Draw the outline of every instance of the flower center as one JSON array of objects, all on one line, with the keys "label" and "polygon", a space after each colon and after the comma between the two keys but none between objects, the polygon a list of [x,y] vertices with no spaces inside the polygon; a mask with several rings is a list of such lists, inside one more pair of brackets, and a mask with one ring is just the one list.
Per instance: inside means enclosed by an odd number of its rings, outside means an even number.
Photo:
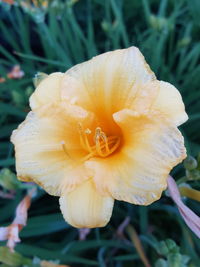
[{"label": "flower center", "polygon": [[105,133],[102,131],[100,127],[95,128],[95,133],[93,137],[93,141],[94,143],[92,146],[89,140],[89,134],[90,136],[93,132],[89,129],[83,130],[82,126],[80,123],[79,125],[80,143],[83,149],[87,151],[88,155],[83,159],[86,160],[95,156],[102,157],[106,157],[112,154],[119,147],[120,143],[120,137],[118,136],[109,136],[107,137]]}]

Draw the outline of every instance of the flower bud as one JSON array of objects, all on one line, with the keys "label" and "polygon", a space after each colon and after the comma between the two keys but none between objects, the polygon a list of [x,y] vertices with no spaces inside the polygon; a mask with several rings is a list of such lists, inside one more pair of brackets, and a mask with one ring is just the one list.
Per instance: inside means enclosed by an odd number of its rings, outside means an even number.
[{"label": "flower bud", "polygon": [[197,162],[195,158],[191,156],[188,156],[184,161],[184,167],[188,170],[192,170],[197,168]]}]

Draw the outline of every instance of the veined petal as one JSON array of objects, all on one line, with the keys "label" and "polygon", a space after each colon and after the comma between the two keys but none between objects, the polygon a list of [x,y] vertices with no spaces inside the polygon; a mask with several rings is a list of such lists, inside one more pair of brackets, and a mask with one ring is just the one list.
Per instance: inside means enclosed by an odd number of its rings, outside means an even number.
[{"label": "veined petal", "polygon": [[94,112],[99,117],[100,121],[108,121],[108,124],[112,124],[112,114],[125,108],[140,111],[147,112],[151,111],[160,113],[168,119],[174,122],[178,126],[187,120],[187,115],[185,112],[185,108],[179,91],[172,85],[166,82],[161,81],[157,81],[155,75],[150,69],[140,51],[135,47],[121,50],[116,50],[112,52],[108,52],[93,58],[87,62],[77,65],[66,72],[66,74],[62,82],[62,97],[66,99],[70,102],[76,102],[76,104]]},{"label": "veined petal", "polygon": [[123,110],[113,115],[114,119],[121,129],[123,133],[123,146],[119,152],[111,157],[103,160],[96,159],[92,159],[86,162],[86,166],[92,170],[97,189],[101,192],[106,192],[114,198],[136,204],[143,205],[147,205],[160,198],[162,191],[167,187],[167,177],[171,169],[185,158],[186,154],[182,136],[178,129],[162,118],[156,120],[146,115],[139,114],[130,110]]},{"label": "veined petal", "polygon": [[45,188],[47,192],[53,195],[60,195],[63,189],[70,191],[79,183],[88,178],[88,174],[83,164],[80,159],[85,156],[85,152],[81,149],[79,141],[78,122],[81,122],[85,120],[90,121],[90,114],[78,107],[72,106],[56,109],[54,107],[46,106],[36,113],[30,112],[25,121],[20,125],[18,129],[13,132],[11,139],[15,146],[17,176],[24,181],[33,181]]},{"label": "veined petal", "polygon": [[[126,107],[129,108],[132,104],[135,98],[140,85],[155,80],[155,74],[151,71],[139,49],[135,47],[132,47],[127,49],[117,50],[99,55],[84,63],[77,65],[66,72],[65,80],[62,84],[62,91],[64,91],[65,98],[76,99],[76,104],[94,112],[102,120],[108,120],[112,119],[112,114]],[[70,81],[69,76],[73,78]]]},{"label": "veined petal", "polygon": [[61,82],[64,76],[64,73],[57,72],[49,75],[43,80],[41,82],[38,86],[35,91],[30,98],[30,106],[32,110],[35,110],[45,105],[50,104],[57,104],[61,98]]},{"label": "veined petal", "polygon": [[114,201],[112,197],[108,196],[103,196],[96,191],[95,185],[91,179],[76,187],[76,189],[69,193],[66,193],[60,197],[60,207],[64,217],[67,222],[73,226],[79,228],[89,228],[102,227],[106,225],[110,219],[112,212]]},{"label": "veined petal", "polygon": [[159,86],[159,90],[154,102],[153,101],[152,109],[157,110],[170,121],[176,123],[174,124],[178,126],[187,121],[188,117],[185,111],[185,107],[181,96],[179,92],[174,86],[169,83],[162,81],[156,81],[156,82]]}]

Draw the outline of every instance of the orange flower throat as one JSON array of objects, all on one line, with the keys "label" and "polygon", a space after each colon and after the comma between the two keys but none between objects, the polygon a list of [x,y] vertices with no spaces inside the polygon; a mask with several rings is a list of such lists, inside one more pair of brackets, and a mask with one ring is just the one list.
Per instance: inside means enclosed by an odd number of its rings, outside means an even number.
[{"label": "orange flower throat", "polygon": [[120,144],[120,137],[118,136],[109,136],[107,137],[105,133],[102,131],[100,127],[95,128],[95,133],[93,137],[93,141],[94,143],[95,144],[91,145],[88,137],[93,132],[89,129],[83,130],[82,126],[80,123],[79,125],[80,143],[82,148],[89,153],[88,154],[83,160],[87,160],[92,157],[102,157],[104,158],[110,155],[114,152],[116,151]]},{"label": "orange flower throat", "polygon": [[[118,136],[112,135],[107,137],[105,133],[102,131],[100,127],[96,127],[94,137],[93,135],[93,140],[94,144],[91,145],[92,142],[91,142],[89,137],[92,133],[92,131],[88,128],[84,130],[81,124],[79,122],[78,127],[81,148],[88,153],[81,161],[84,161],[89,159],[93,157],[103,157],[103,158],[107,157],[115,152],[118,148],[120,144],[121,138]],[[68,152],[64,141],[62,141],[61,144],[66,155],[71,158],[71,157]]]}]

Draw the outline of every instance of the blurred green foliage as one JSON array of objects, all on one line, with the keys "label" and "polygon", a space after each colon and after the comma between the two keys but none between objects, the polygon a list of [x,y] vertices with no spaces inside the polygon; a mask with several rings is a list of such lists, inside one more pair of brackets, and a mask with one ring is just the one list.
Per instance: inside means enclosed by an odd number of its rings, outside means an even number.
[{"label": "blurred green foliage", "polygon": [[[7,225],[12,220],[16,207],[24,193],[24,186],[20,186],[14,175],[14,160],[13,147],[9,140],[11,133],[24,118],[29,110],[28,101],[30,95],[34,89],[32,79],[37,72],[51,73],[57,71],[65,71],[73,65],[84,61],[102,52],[133,45],[138,46],[158,78],[172,83],[180,90],[190,119],[181,127],[188,153],[196,157],[200,149],[200,63],[200,1],[196,0],[113,0],[23,1],[17,0],[13,6],[0,1],[0,77],[6,80],[0,84],[0,168],[4,168],[0,174],[0,185],[2,190],[16,190],[15,199],[0,199],[0,225]],[[130,216],[132,225],[136,228],[147,256],[153,266],[198,266],[199,260],[200,244],[197,239],[185,225],[171,201],[166,197],[148,207],[140,207],[120,202],[115,207],[111,221],[106,228],[92,230],[85,241],[78,241],[78,231],[67,225],[60,214],[57,198],[53,198],[47,195],[41,190],[35,198],[29,213],[28,224],[22,231],[20,235],[22,242],[16,246],[16,254],[11,254],[5,247],[0,247],[0,266],[40,266],[40,259],[53,260],[74,266],[134,266],[143,266],[134,245],[128,240],[119,239],[116,235],[117,228],[126,216]],[[19,65],[25,74],[23,78],[17,79],[9,79],[7,75],[14,65]],[[199,178],[193,181],[193,171],[190,160],[184,164],[187,168],[186,175],[196,188],[200,187]],[[178,166],[172,173],[178,178],[184,174],[183,166]],[[198,202],[187,200],[187,204],[198,213]],[[1,241],[2,246],[6,243]]]}]

